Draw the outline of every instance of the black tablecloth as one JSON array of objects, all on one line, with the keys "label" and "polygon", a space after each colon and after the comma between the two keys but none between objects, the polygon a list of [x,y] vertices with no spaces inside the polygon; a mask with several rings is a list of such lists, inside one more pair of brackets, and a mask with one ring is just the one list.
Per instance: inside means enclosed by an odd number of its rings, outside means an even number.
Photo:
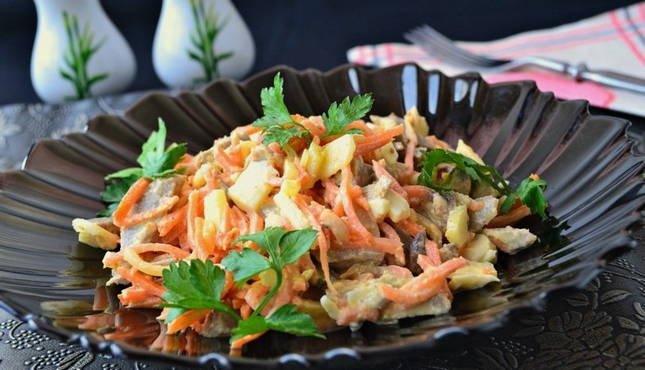
[{"label": "black tablecloth", "polygon": [[[381,364],[374,369],[418,369],[471,368],[501,369],[522,368],[526,369],[555,368],[576,369],[599,368],[622,368],[645,369],[645,249],[637,248],[611,261],[603,272],[584,289],[557,294],[547,301],[544,312],[531,312],[517,322],[511,322],[485,335],[473,335],[461,338],[454,346],[400,359],[396,362]],[[94,99],[62,105],[20,104],[0,107],[0,151],[3,155],[0,170],[18,166],[33,140],[49,136],[58,137],[68,132],[82,130],[87,118],[99,113],[118,114],[140,96],[140,92],[127,95]],[[0,369],[171,369],[171,365],[146,361],[132,361],[91,354],[76,346],[66,345],[43,334],[32,331],[14,317],[0,310]],[[632,116],[620,115],[633,121],[635,131],[641,133],[645,130],[645,119]],[[616,114],[612,112],[596,110],[593,113]],[[645,233],[639,231],[642,244]]]}]

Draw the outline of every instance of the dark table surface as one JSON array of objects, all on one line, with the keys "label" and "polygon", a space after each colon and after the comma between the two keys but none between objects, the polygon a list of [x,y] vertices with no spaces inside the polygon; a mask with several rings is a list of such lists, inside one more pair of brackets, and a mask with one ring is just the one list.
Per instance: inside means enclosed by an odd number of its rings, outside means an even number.
[{"label": "dark table surface", "polygon": [[[387,1],[353,2],[333,0],[314,2],[280,0],[271,2],[248,0],[235,2],[256,37],[257,57],[255,71],[280,63],[289,64],[297,68],[314,67],[326,69],[345,62],[345,52],[349,47],[359,44],[401,40],[401,33],[418,24],[430,23],[454,38],[476,40],[491,39],[526,30],[553,26],[588,16],[632,2],[593,0],[584,2],[540,1],[526,3],[509,0],[501,0],[494,3],[457,0],[441,3],[422,1],[395,2]],[[575,369],[598,368],[624,368],[645,369],[645,249],[636,248],[612,260],[604,271],[583,290],[559,293],[546,302],[544,311],[527,314],[525,318],[483,335],[464,337],[458,345],[379,365],[383,369],[501,368],[566,368]],[[134,93],[62,105],[16,104],[0,107],[0,169],[16,167],[34,140],[45,137],[57,137],[72,131],[81,130],[89,117],[99,113],[119,113],[141,95]],[[13,316],[0,309],[0,369],[171,369],[171,365],[146,361],[133,361],[92,354],[30,330]],[[24,0],[0,0],[0,83],[0,103],[33,102],[37,100],[29,81],[29,60],[35,29],[34,3]],[[139,73],[131,89],[138,90],[162,87],[151,67],[150,56],[153,33],[160,6],[158,0],[118,1],[102,2],[107,11],[132,45],[139,63]],[[620,115],[631,120],[639,132],[645,131],[645,119],[626,115]],[[598,114],[619,115],[613,111],[593,110]]]}]

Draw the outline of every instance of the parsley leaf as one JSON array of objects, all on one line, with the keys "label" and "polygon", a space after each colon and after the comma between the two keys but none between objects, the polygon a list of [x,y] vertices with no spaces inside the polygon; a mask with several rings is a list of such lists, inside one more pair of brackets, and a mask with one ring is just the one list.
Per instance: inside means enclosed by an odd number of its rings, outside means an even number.
[{"label": "parsley leaf", "polygon": [[273,286],[259,304],[249,318],[240,321],[237,328],[233,332],[232,341],[246,335],[258,333],[268,330],[273,330],[300,335],[306,335],[321,336],[313,320],[308,314],[297,312],[296,307],[292,305],[283,305],[270,316],[266,318],[259,315],[278,291],[282,283],[283,277],[282,271],[285,266],[296,261],[310,249],[318,236],[317,231],[310,228],[299,230],[288,231],[279,227],[270,227],[258,233],[242,236],[236,239],[236,243],[247,241],[254,242],[267,252],[269,259],[248,248],[243,249],[241,253],[231,253],[221,261],[226,269],[234,272],[234,280],[239,283],[245,281],[261,272],[271,269],[275,272],[276,280]]},{"label": "parsley leaf", "polygon": [[451,189],[445,186],[447,182],[437,182],[438,174],[438,165],[442,163],[450,164],[454,164],[455,168],[462,171],[474,181],[481,181],[486,183],[502,194],[509,194],[510,190],[504,178],[493,167],[481,164],[469,158],[458,153],[440,149],[435,149],[424,153],[422,164],[422,170],[419,179],[421,184],[439,191],[450,191]]},{"label": "parsley leaf", "polygon": [[271,266],[270,262],[256,251],[249,248],[245,248],[240,252],[231,252],[222,262],[228,270],[234,271],[234,280],[239,283],[243,283],[252,277],[272,267]]},{"label": "parsley leaf", "polygon": [[546,212],[547,202],[544,195],[544,190],[546,189],[547,185],[546,181],[542,179],[525,178],[520,184],[514,192],[508,195],[500,210],[503,214],[509,211],[516,199],[520,199],[522,203],[528,207],[533,214],[538,214],[541,218],[546,219],[547,217]]},{"label": "parsley leaf", "polygon": [[295,123],[290,114],[284,102],[284,97],[283,88],[284,82],[279,72],[274,77],[274,82],[273,87],[266,87],[261,90],[261,102],[264,116],[256,120],[252,126],[259,127],[281,126],[287,123]]},{"label": "parsley leaf", "polygon": [[163,284],[167,290],[162,296],[165,302],[162,303],[162,307],[172,307],[180,310],[171,310],[172,315],[167,320],[167,322],[174,320],[183,310],[196,309],[210,309],[219,311],[227,314],[238,320],[240,319],[238,314],[220,300],[225,281],[225,272],[220,267],[215,265],[209,260],[204,261],[194,259],[189,262],[181,261],[170,265],[169,268],[163,271]]},{"label": "parsley leaf", "polygon": [[345,132],[345,127],[351,123],[362,118],[366,114],[370,111],[374,101],[370,93],[362,95],[357,95],[351,100],[347,97],[339,104],[333,102],[326,113],[322,115],[323,122],[327,130],[322,137],[345,134],[352,134],[363,133],[358,129],[352,129]]},{"label": "parsley leaf", "polygon": [[121,178],[108,184],[103,192],[100,193],[102,201],[108,203],[106,209],[102,210],[97,213],[97,216],[104,217],[109,217],[116,209],[120,201],[127,192],[132,184],[138,180],[139,176],[138,177],[136,174]]},{"label": "parsley leaf", "polygon": [[266,318],[259,316],[253,316],[239,322],[237,327],[233,331],[232,341],[236,340],[244,336],[263,332],[269,330],[278,331],[296,335],[307,336],[312,336],[324,339],[324,335],[320,334],[318,328],[312,318],[308,314],[297,311],[297,307],[292,304],[286,304],[277,309],[273,314]]},{"label": "parsley leaf", "polygon": [[293,138],[298,138],[309,139],[311,133],[292,118],[284,102],[284,97],[283,88],[284,82],[279,72],[274,77],[274,86],[261,89],[261,102],[264,116],[256,120],[253,124],[254,127],[262,127],[264,136],[263,144],[267,145],[276,141],[283,148]]},{"label": "parsley leaf", "polygon": [[153,132],[142,146],[142,150],[136,161],[142,166],[139,167],[128,168],[106,176],[105,179],[112,182],[107,184],[105,191],[101,193],[101,198],[104,202],[109,203],[106,209],[101,211],[96,215],[103,216],[110,216],[117,207],[119,202],[133,183],[140,178],[144,177],[152,179],[171,175],[177,172],[174,168],[186,152],[186,144],[172,144],[166,148],[165,144],[167,133],[166,127],[162,119],[158,119],[158,130]]}]

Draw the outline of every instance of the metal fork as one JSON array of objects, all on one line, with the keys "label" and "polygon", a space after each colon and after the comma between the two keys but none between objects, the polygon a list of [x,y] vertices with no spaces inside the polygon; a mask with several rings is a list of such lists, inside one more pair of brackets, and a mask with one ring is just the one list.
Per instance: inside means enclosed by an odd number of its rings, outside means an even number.
[{"label": "metal fork", "polygon": [[578,81],[586,80],[613,87],[628,90],[634,92],[645,94],[645,80],[640,78],[606,70],[591,70],[583,63],[574,66],[566,62],[547,58],[532,56],[520,57],[513,59],[497,59],[472,53],[458,46],[452,41],[428,25],[423,25],[403,35],[406,39],[421,48],[430,55],[436,55],[453,64],[475,69],[488,73],[498,73],[525,66],[533,66],[566,74]]}]

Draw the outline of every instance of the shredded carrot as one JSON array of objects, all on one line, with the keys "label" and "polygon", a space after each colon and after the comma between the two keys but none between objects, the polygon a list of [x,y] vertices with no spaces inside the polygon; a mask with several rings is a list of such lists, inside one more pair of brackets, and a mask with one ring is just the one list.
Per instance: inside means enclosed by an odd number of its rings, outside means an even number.
[{"label": "shredded carrot", "polygon": [[394,254],[396,258],[396,262],[401,265],[405,265],[405,256],[400,237],[394,228],[385,222],[381,222],[379,225],[384,234],[385,234],[386,238],[400,244],[401,248],[396,250]]},{"label": "shredded carrot", "polygon": [[162,200],[158,206],[150,210],[141,212],[136,214],[129,214],[123,222],[122,220],[121,227],[128,227],[136,225],[157,217],[161,216],[174,207],[174,205],[178,202],[179,198],[178,196],[171,196],[173,197],[168,197]]},{"label": "shredded carrot", "polygon": [[425,233],[425,228],[421,225],[415,222],[410,218],[406,218],[398,222],[397,225],[407,232],[408,234],[413,235],[417,235],[420,233]]},{"label": "shredded carrot", "polygon": [[210,310],[206,309],[196,309],[194,310],[189,310],[185,312],[180,315],[174,320],[168,324],[167,333],[169,334],[173,334],[183,330],[189,327],[196,322],[200,321],[206,317],[209,314]]},{"label": "shredded carrot", "polygon": [[505,214],[499,215],[492,219],[486,226],[490,228],[496,228],[514,224],[525,217],[529,216],[531,213],[530,209],[526,205],[521,205]]},{"label": "shredded carrot", "polygon": [[351,166],[347,165],[341,169],[342,179],[340,190],[340,196],[342,200],[343,208],[348,217],[350,230],[354,232],[359,238],[364,238],[371,241],[372,235],[362,223],[358,217],[354,208],[352,200],[350,197],[350,189],[352,182]]},{"label": "shredded carrot", "polygon": [[355,156],[363,155],[371,152],[391,142],[393,138],[402,134],[404,130],[404,126],[400,125],[394,128],[378,133],[360,138],[360,137],[356,139],[356,145]]},{"label": "shredded carrot", "polygon": [[186,216],[188,208],[187,206],[184,206],[170,213],[165,216],[159,221],[158,225],[159,236],[163,237],[166,235],[184,220]]},{"label": "shredded carrot", "polygon": [[322,121],[318,122],[318,120],[314,119],[314,117],[311,118],[307,119],[306,119],[301,122],[300,122],[305,128],[311,132],[314,137],[318,137],[324,134],[326,130],[326,129],[322,123]]},{"label": "shredded carrot", "polygon": [[364,136],[368,136],[372,135],[372,131],[363,120],[358,120],[353,122],[346,126],[345,130],[356,129],[363,131]]},{"label": "shredded carrot", "polygon": [[375,175],[380,177],[384,177],[388,178],[391,182],[390,188],[397,193],[406,199],[409,197],[406,191],[400,184],[396,178],[395,178],[385,169],[383,160],[379,161],[373,161],[372,163]]},{"label": "shredded carrot", "polygon": [[[195,218],[203,216],[203,192],[199,191],[194,191],[190,193],[189,198],[187,214],[187,241],[191,250],[195,250],[200,248],[199,241],[196,234],[195,227]],[[200,255],[204,255],[204,250],[195,251]]]},{"label": "shredded carrot", "polygon": [[418,142],[418,138],[414,129],[406,120],[405,135],[408,140],[408,143],[406,147],[406,151],[404,161],[404,163],[410,172],[414,171],[414,156]]},{"label": "shredded carrot", "polygon": [[239,350],[240,351],[241,351],[244,345],[249,343],[257,339],[262,336],[265,332],[260,332],[262,333],[259,333],[248,335],[236,340],[231,343],[231,347],[230,349],[233,354],[237,354]]},{"label": "shredded carrot", "polygon": [[533,173],[529,175],[529,178],[533,180],[539,180],[540,178],[541,177],[537,174]]},{"label": "shredded carrot", "polygon": [[134,285],[142,288],[153,295],[157,296],[161,296],[166,290],[162,285],[154,281],[148,276],[138,271],[125,267],[117,267],[117,273],[122,277],[129,281]]},{"label": "shredded carrot", "polygon": [[297,206],[303,211],[312,227],[318,232],[318,243],[320,258],[321,269],[322,269],[324,278],[328,288],[336,295],[337,292],[331,281],[328,257],[328,252],[329,246],[328,241],[321,224],[310,207],[305,203],[301,196],[296,195],[295,199]]},{"label": "shredded carrot", "polygon": [[398,289],[388,285],[381,286],[381,290],[385,298],[391,301],[408,305],[414,305],[425,301],[438,293],[443,287],[443,283],[448,275],[458,269],[467,265],[467,261],[461,257],[457,257],[447,261],[433,269],[429,271],[425,271]]},{"label": "shredded carrot", "polygon": [[146,178],[140,178],[133,184],[124,196],[113,214],[113,223],[117,226],[122,228],[130,212],[136,204],[144,195],[147,188],[150,183],[150,180]]},{"label": "shredded carrot", "polygon": [[437,266],[441,264],[441,258],[438,247],[437,243],[431,240],[426,240],[425,245],[426,254],[430,260],[430,262],[433,266]]},{"label": "shredded carrot", "polygon": [[423,202],[431,199],[434,193],[433,189],[420,185],[406,185],[402,187],[408,197],[407,200],[412,205],[417,205]]}]

